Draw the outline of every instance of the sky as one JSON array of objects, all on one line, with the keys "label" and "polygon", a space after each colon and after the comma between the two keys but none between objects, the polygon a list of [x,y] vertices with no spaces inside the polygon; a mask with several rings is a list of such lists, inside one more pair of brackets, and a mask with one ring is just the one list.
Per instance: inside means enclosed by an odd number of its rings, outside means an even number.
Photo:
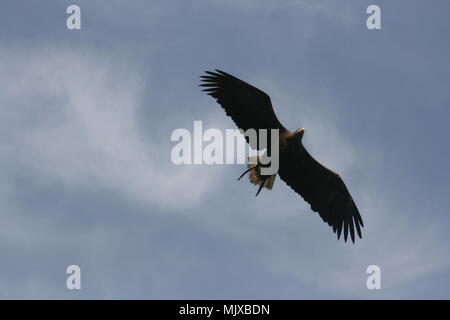
[{"label": "sky", "polygon": [[[375,0],[288,0],[284,1],[252,0],[124,1],[112,0],[78,1],[44,0],[32,5],[24,0],[2,0],[0,9],[0,299],[450,299],[450,266],[449,244],[450,170],[449,127],[450,81],[449,2],[416,0],[379,1]],[[304,145],[317,160],[341,174],[364,219],[363,238],[353,244],[338,239],[316,213],[279,178],[271,191],[265,190],[255,199],[256,187],[245,181],[236,182],[245,165],[174,165],[170,157],[173,146],[170,135],[177,127],[192,130],[194,121],[203,120],[203,128],[236,128],[217,103],[198,88],[200,73],[217,68],[232,74],[269,93],[279,120],[290,130],[305,127]],[[73,3],[81,7],[81,30],[66,29],[66,8]],[[381,30],[366,29],[366,8],[374,3],[381,7]],[[77,264],[81,269],[81,290],[66,289],[66,267]],[[368,290],[366,268],[377,264],[381,271],[381,290]]]}]

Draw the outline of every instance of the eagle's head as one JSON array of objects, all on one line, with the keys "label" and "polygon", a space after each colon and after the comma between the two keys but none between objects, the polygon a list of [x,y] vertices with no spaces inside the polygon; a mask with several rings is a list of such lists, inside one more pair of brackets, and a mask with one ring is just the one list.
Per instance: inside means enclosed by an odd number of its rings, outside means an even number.
[{"label": "eagle's head", "polygon": [[300,141],[302,140],[304,133],[304,128],[300,128],[296,130],[293,134],[294,137]]}]

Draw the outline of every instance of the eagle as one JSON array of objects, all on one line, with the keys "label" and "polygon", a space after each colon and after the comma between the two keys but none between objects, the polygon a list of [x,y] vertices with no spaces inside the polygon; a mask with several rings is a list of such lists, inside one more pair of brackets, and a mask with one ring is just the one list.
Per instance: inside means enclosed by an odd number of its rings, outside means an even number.
[{"label": "eagle", "polygon": [[[263,165],[258,157],[250,159],[247,169],[238,180],[248,172],[251,183],[259,185],[257,196],[262,188],[272,189],[276,174],[290,187],[306,201],[311,206],[311,210],[318,213],[325,223],[329,225],[339,240],[343,229],[343,238],[346,243],[349,233],[353,243],[355,243],[355,228],[357,234],[361,239],[361,229],[364,225],[360,214],[354,201],[341,177],[335,172],[325,167],[310,155],[302,143],[305,130],[301,128],[292,132],[285,128],[278,119],[273,109],[269,95],[257,88],[223,71],[215,69],[215,72],[207,71],[201,77],[201,87],[207,87],[203,91],[212,96],[241,130],[255,129],[257,133],[261,129],[279,129],[279,165],[278,172],[273,175],[263,175],[260,170]],[[258,150],[258,145],[251,147]]]}]

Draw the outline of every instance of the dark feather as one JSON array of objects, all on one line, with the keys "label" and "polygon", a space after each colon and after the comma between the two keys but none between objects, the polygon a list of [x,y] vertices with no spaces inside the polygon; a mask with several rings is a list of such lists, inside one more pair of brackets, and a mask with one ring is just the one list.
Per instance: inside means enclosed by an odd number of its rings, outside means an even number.
[{"label": "dark feather", "polygon": [[349,231],[353,243],[355,238],[354,223],[356,226],[357,234],[361,238],[362,219],[354,202],[344,183],[339,175],[323,166],[310,155],[300,142],[296,148],[288,148],[285,150],[280,150],[280,167],[279,172],[280,178],[286,182],[292,189],[304,198],[311,206],[312,210],[319,213],[323,220],[331,226],[339,239],[342,231],[342,227],[344,227],[344,240],[347,241]]},{"label": "dark feather", "polygon": [[[225,111],[227,115],[231,117],[239,129],[245,130],[252,129],[257,130],[257,139],[259,139],[259,129],[279,129],[280,133],[286,131],[276,116],[273,109],[270,98],[266,93],[239,79],[229,74],[219,70],[215,72],[205,71],[210,76],[201,76],[203,82],[200,86],[209,88],[203,90],[216,99]],[[258,142],[250,146],[254,149],[258,149]],[[270,146],[270,140],[267,145]],[[268,138],[271,138],[269,133]]]}]

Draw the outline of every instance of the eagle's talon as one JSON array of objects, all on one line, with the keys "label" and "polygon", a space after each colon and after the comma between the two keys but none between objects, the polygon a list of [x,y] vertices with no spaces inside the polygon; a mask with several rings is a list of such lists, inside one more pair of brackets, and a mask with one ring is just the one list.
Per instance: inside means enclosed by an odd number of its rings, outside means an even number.
[{"label": "eagle's talon", "polygon": [[247,173],[253,169],[255,169],[259,167],[259,163],[257,166],[253,167],[250,168],[243,172],[239,178],[237,179],[238,181]]}]

